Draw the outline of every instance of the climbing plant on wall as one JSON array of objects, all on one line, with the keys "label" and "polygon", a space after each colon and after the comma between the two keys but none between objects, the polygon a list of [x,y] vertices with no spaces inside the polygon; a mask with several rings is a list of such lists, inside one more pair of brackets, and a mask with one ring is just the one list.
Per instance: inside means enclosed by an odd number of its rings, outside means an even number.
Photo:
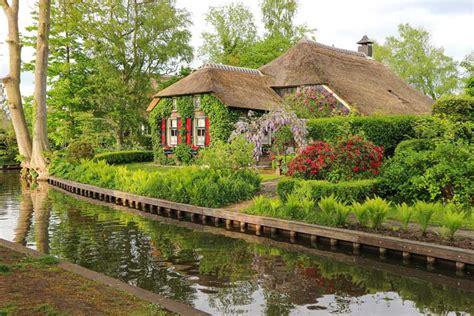
[{"label": "climbing plant on wall", "polygon": [[[193,96],[180,96],[182,97],[177,97],[177,111],[181,117],[183,126],[184,126],[186,117],[187,118],[189,118],[193,119],[194,117],[194,111]],[[186,130],[185,128],[181,128],[180,133],[182,138],[186,138]]]},{"label": "climbing plant on wall", "polygon": [[173,109],[173,102],[171,98],[162,98],[155,108],[150,112],[149,117],[149,124],[151,128],[152,143],[155,151],[161,144],[161,123],[163,118],[169,117]]},{"label": "climbing plant on wall", "polygon": [[231,109],[223,104],[222,102],[215,97],[211,95],[204,95],[201,100],[201,108],[206,115],[209,119],[210,123],[210,134],[211,140],[221,140],[227,142],[241,114],[241,111]]}]

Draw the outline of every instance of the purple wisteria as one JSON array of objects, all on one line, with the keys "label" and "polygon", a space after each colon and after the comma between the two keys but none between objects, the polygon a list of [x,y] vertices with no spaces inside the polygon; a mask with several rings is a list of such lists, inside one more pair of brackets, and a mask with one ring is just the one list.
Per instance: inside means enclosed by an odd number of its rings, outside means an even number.
[{"label": "purple wisteria", "polygon": [[232,139],[237,136],[242,135],[251,143],[255,145],[254,152],[254,158],[258,161],[263,153],[263,143],[267,135],[272,135],[278,131],[282,126],[289,126],[295,142],[299,149],[302,149],[306,147],[306,142],[307,130],[305,121],[297,117],[295,113],[281,109],[277,109],[265,114],[260,117],[255,117],[254,113],[250,111],[247,119],[236,123],[235,129],[230,137]]}]

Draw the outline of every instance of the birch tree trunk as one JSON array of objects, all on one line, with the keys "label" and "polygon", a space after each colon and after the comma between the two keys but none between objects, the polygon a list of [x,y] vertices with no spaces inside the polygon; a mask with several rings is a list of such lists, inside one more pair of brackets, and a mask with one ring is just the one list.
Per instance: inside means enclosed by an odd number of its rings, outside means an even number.
[{"label": "birch tree trunk", "polygon": [[8,26],[8,36],[6,40],[9,52],[9,74],[5,77],[0,79],[5,86],[10,114],[15,133],[20,155],[24,157],[23,167],[28,167],[31,158],[32,148],[31,138],[27,126],[22,104],[20,89],[21,57],[21,45],[19,35],[18,18],[19,0],[13,0],[11,5],[5,0],[0,0],[0,4],[7,18]]},{"label": "birch tree trunk", "polygon": [[48,56],[49,50],[48,40],[50,28],[50,14],[51,0],[39,0],[39,7],[38,28],[37,39],[36,56],[35,69],[35,78],[34,103],[36,107],[35,122],[33,133],[33,141],[31,162],[30,165],[38,174],[37,180],[47,180],[48,173],[47,168],[47,163],[44,154],[44,152],[49,150],[49,146],[47,134],[47,123],[46,118],[47,112],[46,103]]}]

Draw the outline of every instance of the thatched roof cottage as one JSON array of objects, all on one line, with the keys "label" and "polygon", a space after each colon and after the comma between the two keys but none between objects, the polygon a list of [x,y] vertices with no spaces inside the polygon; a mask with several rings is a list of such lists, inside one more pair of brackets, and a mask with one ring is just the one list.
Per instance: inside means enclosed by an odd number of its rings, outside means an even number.
[{"label": "thatched roof cottage", "polygon": [[[431,112],[432,100],[411,87],[384,65],[372,59],[372,42],[365,35],[358,43],[360,47],[358,52],[328,46],[309,40],[302,40],[284,54],[258,69],[252,69],[207,63],[186,77],[154,95],[154,97],[147,110],[151,111],[161,104],[160,100],[185,96],[194,96],[195,113],[194,118],[186,123],[186,129],[190,129],[186,139],[187,143],[205,147],[210,141],[209,128],[212,124],[205,113],[201,111],[198,97],[210,94],[230,109],[266,111],[281,105],[285,94],[290,93],[303,86],[311,86],[332,93],[342,105],[350,109],[354,105],[360,114],[365,115],[383,114],[387,115],[410,114],[427,114]],[[168,117],[162,118],[162,145],[174,146],[180,143],[181,118],[175,109]],[[199,138],[197,134],[205,134]]]}]

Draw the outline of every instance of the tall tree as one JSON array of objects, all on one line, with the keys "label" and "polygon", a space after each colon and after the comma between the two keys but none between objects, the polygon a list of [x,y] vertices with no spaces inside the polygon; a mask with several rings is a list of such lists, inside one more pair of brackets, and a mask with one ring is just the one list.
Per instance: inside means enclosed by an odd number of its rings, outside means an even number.
[{"label": "tall tree", "polygon": [[464,70],[464,80],[465,84],[464,89],[465,94],[472,96],[474,96],[474,51],[471,51],[468,55],[467,54],[461,63],[461,66]]},{"label": "tall tree", "polygon": [[261,9],[263,18],[263,22],[266,30],[266,37],[277,37],[285,39],[291,42],[294,42],[315,31],[304,24],[302,25],[296,25],[294,21],[298,8],[298,0],[261,0]]},{"label": "tall tree", "polygon": [[391,36],[386,38],[385,44],[376,46],[374,50],[374,58],[388,65],[394,72],[400,76],[415,88],[434,99],[436,99],[444,94],[454,93],[459,85],[459,75],[456,62],[450,57],[445,55],[443,48],[434,46],[431,42],[430,34],[422,28],[414,28],[407,24],[400,24],[398,28],[399,36],[395,37]]},{"label": "tall tree", "polygon": [[0,3],[7,18],[8,24],[8,35],[7,40],[9,51],[9,74],[5,77],[1,79],[6,88],[9,110],[19,149],[20,155],[24,157],[23,166],[27,167],[31,157],[32,148],[31,139],[25,118],[22,102],[20,88],[21,58],[21,46],[18,23],[19,0],[12,0],[11,4],[6,0],[0,0]]},{"label": "tall tree", "polygon": [[200,49],[202,53],[208,57],[209,61],[217,63],[236,65],[240,65],[240,56],[244,51],[250,47],[256,42],[257,36],[256,28],[253,15],[249,8],[240,3],[232,3],[227,5],[218,7],[211,7],[206,16],[206,21],[213,27],[213,32],[207,32],[201,33],[205,43]]},{"label": "tall tree", "polygon": [[34,102],[36,111],[34,123],[32,153],[30,164],[33,169],[38,173],[38,180],[47,180],[47,163],[45,159],[44,152],[49,150],[49,146],[47,128],[47,113],[46,102],[48,59],[49,45],[50,15],[51,0],[39,0],[39,6],[37,40],[36,52],[35,75]]}]

